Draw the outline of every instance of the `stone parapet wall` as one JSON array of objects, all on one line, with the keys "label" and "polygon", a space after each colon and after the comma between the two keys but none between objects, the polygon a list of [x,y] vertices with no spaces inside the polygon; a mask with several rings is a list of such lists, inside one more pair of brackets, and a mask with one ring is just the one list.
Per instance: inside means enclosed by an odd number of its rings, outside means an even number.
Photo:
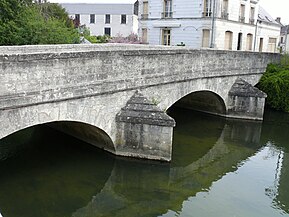
[{"label": "stone parapet wall", "polygon": [[[0,109],[11,108],[35,104],[53,102],[124,91],[128,90],[141,89],[153,86],[159,86],[165,84],[183,82],[199,79],[206,79],[232,76],[261,75],[265,70],[267,63],[279,60],[279,55],[266,53],[239,52],[208,50],[193,50],[185,48],[154,46],[107,45],[103,46],[87,45],[83,46],[75,45],[46,46],[27,46],[21,47],[19,54],[13,54],[16,48],[12,47],[4,47],[0,48],[3,52],[0,56],[0,74],[1,78],[0,83]],[[38,48],[42,52],[37,52]]]}]

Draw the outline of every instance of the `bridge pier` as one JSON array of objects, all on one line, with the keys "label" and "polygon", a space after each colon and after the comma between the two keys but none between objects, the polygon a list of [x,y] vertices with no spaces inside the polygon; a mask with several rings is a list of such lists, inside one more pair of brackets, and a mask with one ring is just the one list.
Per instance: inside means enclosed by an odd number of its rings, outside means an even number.
[{"label": "bridge pier", "polygon": [[235,82],[229,92],[228,96],[228,106],[227,117],[232,118],[248,119],[257,120],[263,120],[264,109],[265,105],[265,100],[267,96],[266,94],[257,88],[248,83],[242,79],[238,78]]},{"label": "bridge pier", "polygon": [[117,130],[117,134],[115,143],[116,153],[118,155],[149,159],[167,161],[171,161],[172,148],[173,128],[175,125],[175,121],[146,98],[140,93],[136,92],[128,101],[125,107],[121,109],[120,113],[116,116]]}]

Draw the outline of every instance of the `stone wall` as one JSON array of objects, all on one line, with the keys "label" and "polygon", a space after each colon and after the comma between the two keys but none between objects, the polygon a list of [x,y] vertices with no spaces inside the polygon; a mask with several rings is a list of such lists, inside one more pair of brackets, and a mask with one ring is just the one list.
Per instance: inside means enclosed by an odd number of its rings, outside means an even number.
[{"label": "stone wall", "polygon": [[53,47],[47,47],[47,53],[39,53],[31,48],[27,49],[27,53],[15,54],[8,52],[8,48],[0,48],[0,53],[4,52],[0,57],[0,74],[1,78],[0,83],[1,88],[0,93],[1,98],[0,103],[0,109],[4,109],[30,105],[82,98],[98,95],[108,94],[136,89],[144,89],[169,84],[174,84],[203,79],[221,78],[230,77],[243,76],[247,77],[253,75],[260,77],[265,70],[267,63],[274,61],[278,61],[279,56],[275,54],[263,53],[240,52],[208,50],[192,50],[184,48],[173,48],[171,49],[159,47],[148,49],[144,46],[131,46],[130,49],[119,46],[108,46],[92,46],[86,53],[81,46],[69,49],[69,46],[63,48],[64,52],[57,50],[57,46]]},{"label": "stone wall", "polygon": [[[161,110],[165,111],[181,98],[195,91],[209,91],[219,96],[223,101],[227,110],[228,98],[228,93],[237,78],[241,78],[254,85],[258,82],[268,63],[274,61],[279,61],[280,56],[276,54],[209,50],[194,50],[183,47],[172,47],[133,45],[111,45],[71,45],[0,47],[0,130],[0,139],[21,129],[40,124],[61,121],[73,121],[88,124],[104,131],[111,139],[115,146],[116,136],[116,124],[115,117],[138,89],[149,100]],[[109,149],[117,152],[117,147],[110,147]]]}]

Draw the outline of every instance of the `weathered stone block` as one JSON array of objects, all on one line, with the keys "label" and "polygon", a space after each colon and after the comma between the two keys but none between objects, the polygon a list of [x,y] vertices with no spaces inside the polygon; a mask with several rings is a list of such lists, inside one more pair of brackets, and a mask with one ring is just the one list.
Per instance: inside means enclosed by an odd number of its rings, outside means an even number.
[{"label": "weathered stone block", "polygon": [[247,119],[260,120],[264,119],[263,118],[264,109],[265,103],[265,98],[268,96],[263,92],[261,91],[257,88],[252,86],[252,85],[241,79],[237,79],[236,81],[229,92],[228,105],[228,112],[227,117]]},{"label": "weathered stone block", "polygon": [[166,161],[171,161],[172,145],[173,127],[175,126],[175,121],[164,112],[138,92],[136,92],[117,116],[116,119],[117,124],[116,149],[116,154],[119,155]]}]

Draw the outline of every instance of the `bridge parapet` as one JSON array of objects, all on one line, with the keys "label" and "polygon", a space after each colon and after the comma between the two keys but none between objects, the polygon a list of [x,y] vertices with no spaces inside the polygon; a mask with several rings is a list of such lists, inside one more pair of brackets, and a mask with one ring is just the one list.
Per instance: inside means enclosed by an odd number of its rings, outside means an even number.
[{"label": "bridge parapet", "polygon": [[29,46],[19,47],[18,54],[15,47],[4,47],[0,48],[0,60],[1,68],[0,73],[1,79],[0,84],[1,88],[0,93],[1,98],[0,105],[0,109],[42,103],[46,103],[71,99],[76,98],[82,98],[102,94],[108,94],[114,92],[125,91],[129,89],[143,89],[148,87],[195,80],[200,79],[207,79],[219,77],[261,75],[265,70],[267,63],[279,60],[279,56],[275,54],[210,50],[194,50],[185,48],[156,46],[140,46],[102,45],[98,46],[94,45],[87,45],[83,46],[77,45],[43,46]]}]

